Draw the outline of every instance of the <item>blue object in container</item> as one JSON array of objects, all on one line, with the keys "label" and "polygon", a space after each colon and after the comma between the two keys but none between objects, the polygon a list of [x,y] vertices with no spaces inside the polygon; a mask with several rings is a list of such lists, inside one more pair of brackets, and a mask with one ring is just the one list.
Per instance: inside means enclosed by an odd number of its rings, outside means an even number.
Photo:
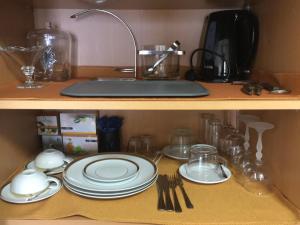
[{"label": "blue object in container", "polygon": [[123,122],[123,118],[115,116],[110,117],[106,116],[104,116],[97,120],[97,127],[99,139],[99,147],[98,151],[101,152],[117,152],[121,150],[120,145],[121,133],[121,129]]}]

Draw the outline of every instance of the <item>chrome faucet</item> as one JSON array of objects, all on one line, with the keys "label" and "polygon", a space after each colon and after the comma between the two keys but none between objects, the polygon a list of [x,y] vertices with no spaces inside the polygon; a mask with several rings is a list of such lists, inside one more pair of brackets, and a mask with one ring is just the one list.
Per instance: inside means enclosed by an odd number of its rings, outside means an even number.
[{"label": "chrome faucet", "polygon": [[[86,14],[97,13],[103,13],[107,14],[111,16],[121,23],[127,30],[129,33],[131,38],[134,46],[134,77],[136,80],[137,76],[137,42],[135,37],[129,24],[128,25],[125,21],[115,14],[111,12],[106,10],[96,9],[87,9],[89,10],[82,11],[72,15],[70,18],[74,18],[77,19],[82,16]],[[127,71],[128,73],[128,69],[124,71]]]}]

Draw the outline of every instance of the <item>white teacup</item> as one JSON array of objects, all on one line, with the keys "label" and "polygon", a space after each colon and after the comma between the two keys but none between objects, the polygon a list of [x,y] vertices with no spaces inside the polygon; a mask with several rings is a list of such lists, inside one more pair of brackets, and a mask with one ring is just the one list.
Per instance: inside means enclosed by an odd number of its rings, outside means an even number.
[{"label": "white teacup", "polygon": [[65,156],[61,151],[54,149],[47,149],[45,150],[39,154],[37,156],[34,161],[34,163],[36,168],[45,169],[47,170],[56,168],[60,167],[65,164],[65,162],[69,163],[70,161],[70,159]]},{"label": "white teacup", "polygon": [[43,173],[33,169],[26,169],[20,173],[15,176],[12,180],[11,184],[10,189],[11,192],[18,195],[30,195],[38,193],[43,191],[50,186],[50,182],[55,182],[58,186],[57,180],[51,177],[48,177]]}]

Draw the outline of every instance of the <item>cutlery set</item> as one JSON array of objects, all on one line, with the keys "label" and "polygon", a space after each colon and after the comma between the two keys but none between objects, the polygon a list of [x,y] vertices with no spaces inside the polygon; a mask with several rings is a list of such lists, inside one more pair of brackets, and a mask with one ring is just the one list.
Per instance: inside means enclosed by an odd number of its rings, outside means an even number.
[{"label": "cutlery set", "polygon": [[[158,175],[157,182],[156,181],[158,196],[158,204],[157,206],[158,210],[169,211],[174,211],[177,213],[183,212],[177,195],[176,188],[178,185],[180,189],[184,199],[186,207],[189,208],[193,208],[193,205],[190,200],[184,188],[182,180],[180,176],[176,174],[172,175]],[[171,196],[171,191],[172,193],[172,199]]]}]

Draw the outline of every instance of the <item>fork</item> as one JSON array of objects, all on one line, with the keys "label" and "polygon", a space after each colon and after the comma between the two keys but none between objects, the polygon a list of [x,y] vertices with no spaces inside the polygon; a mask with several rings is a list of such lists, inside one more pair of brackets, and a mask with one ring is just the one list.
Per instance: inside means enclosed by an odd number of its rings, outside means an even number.
[{"label": "fork", "polygon": [[183,186],[183,183],[181,178],[177,173],[175,176],[174,174],[176,182],[180,188],[183,196],[184,198],[185,203],[187,208],[194,208],[194,207],[189,198]]},{"label": "fork", "polygon": [[171,188],[172,190],[173,197],[174,203],[174,208],[175,212],[182,212],[182,209],[179,202],[176,192],[176,188],[177,184],[176,185],[176,180],[175,176],[168,176],[168,180]]},{"label": "fork", "polygon": [[168,177],[167,175],[163,175],[161,180],[162,180],[163,187],[165,194],[165,198],[166,196],[165,201],[166,199],[165,204],[165,209],[168,211],[173,211],[174,209],[170,195],[169,186]]}]

